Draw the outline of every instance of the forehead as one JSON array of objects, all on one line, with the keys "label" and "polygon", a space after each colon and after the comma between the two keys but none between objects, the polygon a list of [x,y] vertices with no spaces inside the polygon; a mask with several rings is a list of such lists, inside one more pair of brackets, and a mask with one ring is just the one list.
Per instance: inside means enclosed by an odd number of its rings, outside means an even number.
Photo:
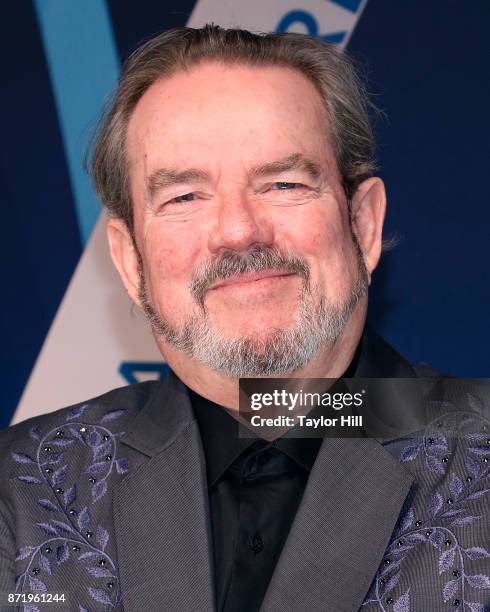
[{"label": "forehead", "polygon": [[131,174],[147,174],[160,166],[225,168],[249,167],[297,152],[324,158],[331,157],[332,151],[329,141],[327,113],[319,93],[311,81],[299,71],[288,67],[252,67],[208,62],[156,82],[145,93],[139,101],[130,118],[127,136],[127,153]]}]

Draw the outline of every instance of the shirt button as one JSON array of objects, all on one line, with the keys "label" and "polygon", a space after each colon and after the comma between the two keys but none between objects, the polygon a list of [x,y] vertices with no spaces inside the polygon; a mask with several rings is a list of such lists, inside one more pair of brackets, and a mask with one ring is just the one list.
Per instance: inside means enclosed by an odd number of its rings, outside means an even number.
[{"label": "shirt button", "polygon": [[256,554],[260,553],[263,549],[264,547],[264,543],[262,537],[257,533],[251,538],[249,540],[248,544],[252,551]]}]

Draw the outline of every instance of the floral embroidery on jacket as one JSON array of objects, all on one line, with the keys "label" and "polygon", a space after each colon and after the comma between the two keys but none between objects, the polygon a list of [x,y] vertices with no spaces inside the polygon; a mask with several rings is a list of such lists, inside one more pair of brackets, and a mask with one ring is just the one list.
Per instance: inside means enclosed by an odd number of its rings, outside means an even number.
[{"label": "floral embroidery on jacket", "polygon": [[[471,571],[472,561],[490,557],[490,551],[479,543],[473,546],[462,546],[460,533],[467,527],[483,518],[474,511],[475,502],[490,494],[490,422],[482,414],[482,406],[476,397],[468,395],[469,406],[476,412],[462,412],[449,402],[440,402],[441,407],[449,410],[428,425],[420,438],[413,439],[400,453],[400,462],[420,462],[427,473],[440,478],[443,484],[430,499],[425,510],[416,510],[415,505],[410,506],[400,519],[363,606],[371,604],[383,611],[410,612],[411,587],[406,588],[402,595],[395,598],[392,593],[401,580],[405,561],[417,547],[431,545],[436,549],[438,560],[434,571],[445,580],[440,596],[442,609],[449,605],[452,609],[475,612],[489,612],[490,606],[474,600],[482,598],[477,594],[490,588],[490,576]],[[458,473],[450,467],[457,444],[464,451],[464,469]]]},{"label": "floral embroidery on jacket", "polygon": [[[104,605],[104,609],[115,608],[121,601],[118,574],[115,562],[106,550],[109,540],[109,532],[104,526],[95,522],[93,516],[93,509],[108,491],[108,480],[113,473],[124,474],[129,470],[128,459],[117,457],[117,440],[124,432],[114,433],[105,425],[123,414],[126,410],[112,410],[103,415],[98,424],[84,422],[80,420],[88,405],[82,405],[69,410],[64,425],[58,426],[43,434],[37,426],[30,428],[30,437],[37,442],[36,456],[12,452],[13,461],[32,468],[32,473],[15,476],[27,486],[40,486],[40,492],[37,504],[46,517],[36,524],[42,537],[34,544],[21,547],[16,554],[16,561],[24,561],[24,569],[16,578],[16,594],[27,591],[41,593],[49,591],[49,578],[70,559],[82,566],[91,578],[100,579],[100,586],[87,586],[87,592],[94,602]],[[69,482],[67,452],[76,444],[83,444],[88,452],[89,463],[83,470],[91,487],[90,504],[77,508],[79,482]],[[40,608],[30,604],[23,607],[26,612],[37,612]],[[86,609],[80,605],[78,609],[82,612]]]}]

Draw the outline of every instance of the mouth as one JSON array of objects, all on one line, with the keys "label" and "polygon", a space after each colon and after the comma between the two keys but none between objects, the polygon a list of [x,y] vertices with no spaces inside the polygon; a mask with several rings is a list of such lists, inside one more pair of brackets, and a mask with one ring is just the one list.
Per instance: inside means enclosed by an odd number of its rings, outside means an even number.
[{"label": "mouth", "polygon": [[263,281],[273,281],[288,277],[293,275],[293,273],[289,273],[278,271],[270,270],[268,271],[247,273],[229,277],[229,278],[219,281],[210,288],[211,291],[217,289],[229,287],[252,286],[255,284],[262,284]]}]

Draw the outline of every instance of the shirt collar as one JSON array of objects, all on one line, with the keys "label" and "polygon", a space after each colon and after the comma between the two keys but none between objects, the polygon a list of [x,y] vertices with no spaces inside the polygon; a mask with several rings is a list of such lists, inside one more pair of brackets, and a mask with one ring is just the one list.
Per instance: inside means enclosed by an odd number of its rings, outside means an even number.
[{"label": "shirt collar", "polygon": [[188,388],[193,411],[198,423],[204,450],[209,489],[217,482],[228,468],[244,450],[256,442],[258,438],[239,438],[239,422],[227,412],[226,408],[211,401]]},{"label": "shirt collar", "polygon": [[[210,489],[216,484],[228,469],[245,450],[258,442],[259,437],[245,438],[239,438],[239,422],[223,407],[189,389],[189,395],[194,413],[198,422],[206,460],[208,483]],[[304,438],[282,438],[269,443],[263,441],[264,447],[269,445],[278,449],[304,469],[310,471],[315,461],[321,442],[321,438],[314,439]]]}]

